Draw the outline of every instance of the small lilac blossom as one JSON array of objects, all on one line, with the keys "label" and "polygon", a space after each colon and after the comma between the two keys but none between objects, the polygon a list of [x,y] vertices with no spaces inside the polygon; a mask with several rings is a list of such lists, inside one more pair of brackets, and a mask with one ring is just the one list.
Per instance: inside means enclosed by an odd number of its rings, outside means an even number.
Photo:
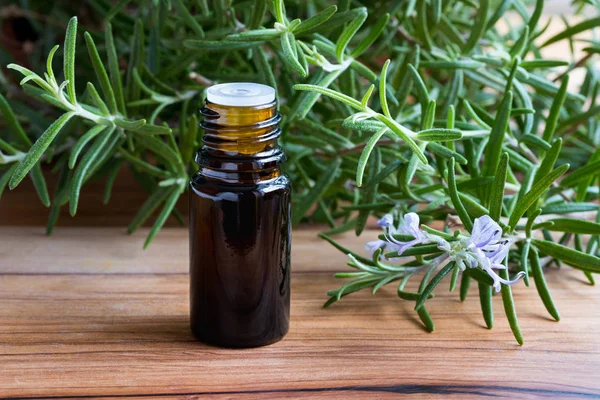
[{"label": "small lilac blossom", "polygon": [[[393,228],[393,218],[389,213],[381,219],[378,224],[384,228],[385,237],[389,243],[395,245],[398,255],[400,255],[409,248],[419,244],[431,243],[431,239],[425,232],[420,229],[420,222],[418,214],[411,212],[404,215],[403,221],[398,229]],[[393,234],[404,234],[413,236],[414,239],[404,242],[398,240],[393,237]]]},{"label": "small lilac blossom", "polygon": [[395,229],[393,225],[393,216],[390,214],[386,214],[378,221],[377,225],[384,228],[388,228]]},{"label": "small lilac blossom", "polygon": [[438,242],[438,248],[446,252],[449,256],[451,260],[455,261],[461,270],[479,267],[487,273],[494,281],[493,286],[496,292],[500,291],[501,284],[512,285],[516,283],[525,275],[521,271],[514,280],[507,280],[500,277],[493,269],[505,269],[504,260],[508,254],[511,242],[507,239],[502,238],[502,228],[492,219],[486,215],[479,218],[475,219],[471,236],[455,242],[449,243],[441,238]]},{"label": "small lilac blossom", "polygon": [[[391,251],[396,251],[396,247],[395,244],[382,240],[378,239],[373,241],[367,242],[365,247],[367,251],[369,251],[370,256],[373,257],[373,254],[379,249]],[[393,217],[391,214],[387,214],[378,221],[377,225],[383,228],[386,233],[387,238],[387,232],[395,233],[396,229],[393,225]]]},{"label": "small lilac blossom", "polygon": [[[449,242],[439,236],[427,233],[420,228],[419,216],[415,213],[408,213],[404,217],[400,227],[396,228],[393,224],[393,216],[389,213],[379,220],[378,225],[384,229],[385,241],[379,240],[367,243],[367,248],[372,254],[380,248],[390,251],[396,250],[399,256],[407,249],[419,244],[437,243],[437,247],[445,253],[434,260],[439,266],[443,266],[452,261],[463,271],[467,268],[480,268],[488,274],[493,280],[493,286],[496,292],[500,291],[501,284],[514,285],[525,275],[522,271],[512,280],[507,280],[500,277],[494,270],[505,269],[504,261],[510,249],[511,241],[502,237],[502,229],[492,218],[486,215],[475,219],[472,232],[470,237],[464,237],[456,241]],[[414,239],[404,242],[395,239],[392,234],[402,234],[411,235]]]},{"label": "small lilac blossom", "polygon": [[478,249],[498,242],[502,235],[502,229],[492,218],[487,215],[475,219],[471,236],[472,242]]},{"label": "small lilac blossom", "polygon": [[379,240],[370,241],[366,243],[365,248],[369,253],[372,258],[373,254],[379,249],[385,250],[387,246],[388,247],[389,243],[385,241],[381,240],[377,239]]},{"label": "small lilac blossom", "polygon": [[344,188],[345,189],[350,192],[354,190],[356,187],[355,183],[352,180],[348,179],[347,179],[343,186]]}]

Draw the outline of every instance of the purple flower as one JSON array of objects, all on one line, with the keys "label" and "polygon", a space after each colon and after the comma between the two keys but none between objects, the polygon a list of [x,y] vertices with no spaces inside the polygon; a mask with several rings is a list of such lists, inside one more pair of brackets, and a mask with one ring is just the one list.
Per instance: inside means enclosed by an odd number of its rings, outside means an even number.
[{"label": "purple flower", "polygon": [[388,244],[386,241],[381,240],[377,239],[379,240],[370,241],[366,243],[365,248],[369,253],[372,258],[373,254],[379,249],[385,250]]},{"label": "purple flower", "polygon": [[[372,255],[379,248],[389,251],[396,251],[399,257],[409,248],[419,244],[436,243],[438,248],[445,253],[435,260],[437,264],[444,265],[453,260],[462,271],[468,268],[480,268],[488,274],[493,280],[493,286],[496,291],[500,291],[501,284],[514,285],[525,275],[522,271],[512,280],[508,280],[499,276],[494,270],[506,269],[504,262],[510,250],[511,240],[502,237],[502,228],[490,217],[486,215],[475,219],[472,232],[470,237],[463,237],[459,240],[448,242],[443,238],[426,232],[420,228],[419,216],[415,213],[408,213],[404,216],[400,227],[395,228],[392,214],[387,214],[378,221],[378,226],[383,227],[385,240],[376,240],[367,243],[366,247]],[[405,242],[394,238],[394,234],[410,235],[414,238]]]},{"label": "purple flower", "polygon": [[471,236],[471,243],[475,245],[478,248],[482,248],[491,244],[498,242],[502,235],[502,230],[498,224],[493,219],[487,215],[475,219]]},{"label": "purple flower", "polygon": [[390,214],[386,214],[378,221],[377,225],[384,228],[394,228],[393,225],[393,216]]},{"label": "purple flower", "polygon": [[501,284],[512,286],[520,280],[524,276],[524,272],[519,272],[514,280],[507,280],[499,276],[493,269],[506,269],[504,261],[508,254],[510,247],[510,242],[507,240],[499,244],[497,249],[492,251],[486,252],[481,249],[477,249],[474,251],[479,261],[481,267],[494,281],[493,286],[496,292],[499,292],[501,288]]},{"label": "purple flower", "polygon": [[512,285],[516,283],[525,275],[521,271],[514,280],[507,280],[500,277],[493,269],[505,269],[504,261],[506,258],[510,249],[510,240],[502,238],[502,229],[493,219],[486,215],[482,217],[475,219],[472,232],[467,248],[474,256],[477,261],[478,266],[482,268],[492,278],[494,282],[493,286],[496,292],[500,291],[501,284]]},{"label": "purple flower", "polygon": [[485,214],[484,216],[475,219],[471,236],[454,242],[448,242],[441,238],[438,242],[438,248],[446,252],[453,261],[463,270],[467,268],[480,268],[486,272],[493,280],[493,286],[496,292],[500,291],[501,284],[512,285],[516,284],[524,275],[523,271],[519,273],[514,280],[507,280],[500,277],[493,269],[506,269],[504,262],[509,252],[511,243],[508,239],[502,238],[502,229],[495,221]]},{"label": "purple flower", "polygon": [[[403,219],[403,221],[398,229],[394,228],[393,223],[393,218],[389,213],[379,220],[378,225],[384,227],[384,231],[387,242],[393,244],[398,255],[400,255],[409,248],[410,248],[418,244],[429,243],[430,239],[425,232],[420,229],[420,223],[419,216],[415,213],[406,213]],[[411,236],[415,239],[406,242],[400,241],[393,237],[394,234],[402,234]]]}]

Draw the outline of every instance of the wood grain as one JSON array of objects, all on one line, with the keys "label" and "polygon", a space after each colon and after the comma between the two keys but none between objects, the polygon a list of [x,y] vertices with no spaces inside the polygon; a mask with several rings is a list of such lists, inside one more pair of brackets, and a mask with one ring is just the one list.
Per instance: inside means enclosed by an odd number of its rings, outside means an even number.
[{"label": "wood grain", "polygon": [[[350,295],[327,310],[322,309],[326,291],[339,285],[330,272],[342,268],[346,258],[316,238],[314,230],[294,231],[291,333],[281,342],[261,349],[229,350],[211,347],[193,340],[188,328],[187,233],[184,229],[166,229],[147,252],[140,249],[145,232],[129,237],[119,228],[62,228],[52,238],[44,237],[42,228],[1,227],[0,238],[0,398],[140,398],[144,397],[177,398],[341,398],[436,397],[445,394],[455,398],[502,396],[511,398],[562,397],[600,397],[600,301],[597,288],[585,284],[580,273],[567,269],[548,273],[548,281],[562,315],[560,323],[550,321],[533,287],[516,286],[515,298],[525,339],[523,348],[515,344],[502,311],[501,298],[495,297],[496,325],[492,331],[484,328],[475,292],[462,304],[455,293],[447,293],[444,282],[428,305],[437,327],[434,333],[425,332],[412,309],[414,304],[398,300],[393,287],[385,288],[374,297],[367,292]],[[365,238],[341,237],[342,243],[355,248],[378,232],[368,231]]]}]

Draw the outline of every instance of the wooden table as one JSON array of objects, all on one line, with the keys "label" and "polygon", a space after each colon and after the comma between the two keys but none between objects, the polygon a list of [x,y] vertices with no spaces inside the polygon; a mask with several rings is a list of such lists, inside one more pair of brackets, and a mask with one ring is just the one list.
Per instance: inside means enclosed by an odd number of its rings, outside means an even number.
[{"label": "wooden table", "polygon": [[[372,297],[368,292],[353,294],[324,311],[325,292],[339,284],[332,276],[333,271],[343,269],[346,257],[316,237],[313,228],[294,231],[291,330],[283,341],[268,347],[244,350],[230,350],[207,346],[192,339],[188,326],[187,230],[180,228],[166,228],[146,252],[141,247],[146,231],[128,237],[122,228],[58,228],[52,237],[46,237],[41,227],[0,227],[0,397],[41,399],[102,397],[107,399],[144,397],[173,398],[301,398],[328,397],[351,398],[388,398],[406,395],[427,397],[445,395],[461,398],[484,396],[529,397],[600,397],[600,291],[584,282],[583,274],[566,269],[548,273],[548,280],[563,318],[558,324],[549,319],[533,287],[516,286],[514,293],[526,345],[518,347],[511,334],[498,296],[494,301],[496,320],[494,330],[485,329],[476,293],[472,293],[464,304],[459,302],[457,293],[448,293],[444,281],[428,305],[437,328],[433,334],[424,331],[410,303],[399,300],[393,287],[385,288]],[[371,230],[359,239],[347,234],[339,240],[356,249],[378,232]]]}]

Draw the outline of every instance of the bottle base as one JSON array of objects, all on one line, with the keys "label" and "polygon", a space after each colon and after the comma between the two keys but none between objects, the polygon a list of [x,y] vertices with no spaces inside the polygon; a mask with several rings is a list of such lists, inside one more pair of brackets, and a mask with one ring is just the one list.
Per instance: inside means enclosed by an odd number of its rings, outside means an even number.
[{"label": "bottle base", "polygon": [[266,337],[255,339],[246,340],[237,338],[236,339],[218,338],[212,335],[208,335],[204,332],[200,332],[191,327],[191,331],[194,337],[199,341],[206,344],[218,347],[234,349],[251,348],[264,347],[281,341],[287,333],[287,330],[280,335]]}]

